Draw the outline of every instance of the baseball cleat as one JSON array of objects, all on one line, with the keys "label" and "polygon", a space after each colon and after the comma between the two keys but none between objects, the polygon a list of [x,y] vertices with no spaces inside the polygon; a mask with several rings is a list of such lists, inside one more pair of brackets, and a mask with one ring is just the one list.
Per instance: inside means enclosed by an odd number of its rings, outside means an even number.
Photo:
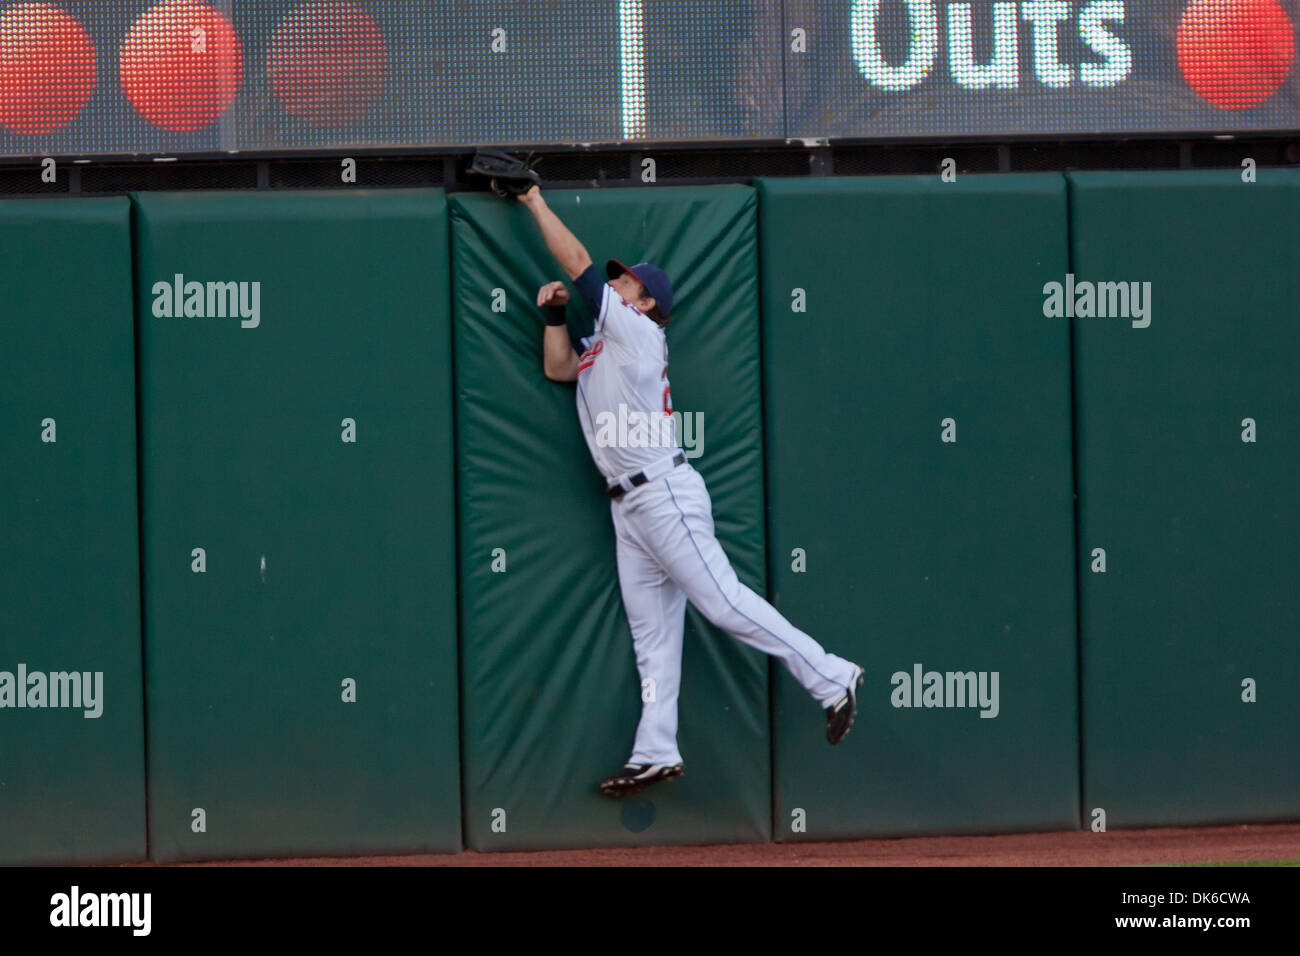
[{"label": "baseball cleat", "polygon": [[599,785],[601,791],[606,795],[614,797],[629,796],[640,792],[653,783],[681,776],[683,772],[683,764],[668,765],[660,764],[634,764],[628,763],[620,770],[604,778]]},{"label": "baseball cleat", "polygon": [[857,709],[855,688],[863,683],[863,668],[856,667],[854,677],[846,693],[832,705],[826,708],[827,722],[827,740],[832,746],[838,744],[848,733],[855,720]]}]

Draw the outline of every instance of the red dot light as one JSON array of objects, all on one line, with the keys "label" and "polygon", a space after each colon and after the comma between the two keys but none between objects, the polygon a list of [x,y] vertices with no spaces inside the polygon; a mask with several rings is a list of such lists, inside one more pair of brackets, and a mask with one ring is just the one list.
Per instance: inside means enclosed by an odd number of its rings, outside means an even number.
[{"label": "red dot light", "polygon": [[23,2],[0,11],[0,125],[17,134],[44,134],[62,127],[78,114],[96,87],[96,57],[94,47],[82,26],[61,8],[47,2]]},{"label": "red dot light", "polygon": [[234,102],[242,79],[241,48],[232,23],[214,9],[197,0],[163,0],[148,10],[132,27],[123,42],[120,55],[121,88],[137,111],[153,124],[171,131],[194,131],[209,124]]},{"label": "red dot light", "polygon": [[347,125],[369,114],[383,86],[386,54],[383,38],[371,16],[346,0],[317,0],[294,9],[277,25],[268,50],[268,74],[275,92],[286,109],[304,122],[315,126],[332,127]]},{"label": "red dot light", "polygon": [[1291,68],[1295,51],[1294,28],[1278,0],[1192,0],[1184,12],[1176,37],[1178,63],[1189,85],[1203,98],[1221,109],[1244,109],[1258,105],[1277,90]]}]

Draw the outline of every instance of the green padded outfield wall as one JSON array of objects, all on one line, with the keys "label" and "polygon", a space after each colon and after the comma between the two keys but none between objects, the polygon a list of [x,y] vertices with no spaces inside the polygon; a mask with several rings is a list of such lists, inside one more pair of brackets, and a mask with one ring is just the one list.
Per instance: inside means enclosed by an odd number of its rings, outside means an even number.
[{"label": "green padded outfield wall", "polygon": [[[617,583],[610,505],[577,423],[574,386],[546,380],[540,359],[544,320],[534,301],[543,282],[564,277],[547,252],[536,224],[524,206],[481,195],[452,198],[460,532],[464,797],[466,845],[479,850],[764,840],[770,833],[769,719],[766,657],[707,625],[692,607],[687,612],[679,732],[685,776],[622,802],[599,795],[596,783],[627,760],[640,710],[640,686]],[[673,405],[691,423],[704,420],[691,459],[709,484],[718,536],[743,582],[761,593],[765,590],[755,194],[746,187],[548,191],[549,202],[602,266],[606,258],[657,262],[671,275],[677,303],[668,332]],[[575,326],[590,318],[576,293],[568,313]]]},{"label": "green padded outfield wall", "polygon": [[1243,182],[1240,170],[1071,175],[1072,260],[1077,283],[1141,282],[1145,315],[1080,317],[1074,319],[1079,480],[1084,811],[1088,821],[1100,809],[1109,827],[1300,820],[1300,396],[1300,170],[1259,169],[1256,183]]},{"label": "green padded outfield wall", "polygon": [[829,648],[865,667],[858,720],[843,744],[831,749],[802,689],[780,668],[774,681],[774,836],[779,840],[818,840],[887,835],[1068,829],[1079,826],[1076,636],[1068,325],[1043,317],[1041,287],[1067,271],[1066,189],[1062,176],[965,176],[946,184],[938,176],[761,182],[764,371],[771,580],[778,608]]},{"label": "green padded outfield wall", "polygon": [[135,366],[131,300],[131,247],[129,202],[124,199],[18,201],[0,203],[0,322],[4,329],[0,365],[0,536],[5,543],[0,565],[0,864],[85,864],[144,859],[146,846],[136,462]]},{"label": "green padded outfield wall", "polygon": [[[150,852],[155,860],[459,850],[460,842],[454,500],[446,203],[439,189],[401,192],[158,194],[136,196],[137,308],[140,354]],[[182,286],[182,316],[175,315],[175,277],[205,285],[192,301]],[[228,288],[209,299],[209,283],[243,283],[238,314]]]}]

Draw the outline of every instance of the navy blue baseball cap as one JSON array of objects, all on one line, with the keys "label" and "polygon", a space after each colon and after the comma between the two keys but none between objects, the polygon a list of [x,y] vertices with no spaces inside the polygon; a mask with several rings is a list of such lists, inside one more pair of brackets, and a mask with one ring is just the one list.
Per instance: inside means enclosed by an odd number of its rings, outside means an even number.
[{"label": "navy blue baseball cap", "polygon": [[642,262],[630,268],[615,259],[609,259],[606,265],[607,277],[613,279],[625,272],[633,275],[646,289],[649,296],[655,299],[658,311],[664,319],[668,318],[672,310],[673,296],[670,280],[663,270],[652,264]]}]

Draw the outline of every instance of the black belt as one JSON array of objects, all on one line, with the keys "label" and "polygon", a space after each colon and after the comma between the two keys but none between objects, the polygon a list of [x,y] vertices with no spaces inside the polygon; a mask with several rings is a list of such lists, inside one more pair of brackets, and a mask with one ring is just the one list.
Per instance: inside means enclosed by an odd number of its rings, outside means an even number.
[{"label": "black belt", "polygon": [[[620,483],[606,488],[606,494],[612,499],[618,499],[628,492]],[[646,483],[649,480],[643,471],[630,476],[628,481],[634,488]],[[677,451],[672,460],[674,468],[685,463],[685,454],[681,451]]]}]

